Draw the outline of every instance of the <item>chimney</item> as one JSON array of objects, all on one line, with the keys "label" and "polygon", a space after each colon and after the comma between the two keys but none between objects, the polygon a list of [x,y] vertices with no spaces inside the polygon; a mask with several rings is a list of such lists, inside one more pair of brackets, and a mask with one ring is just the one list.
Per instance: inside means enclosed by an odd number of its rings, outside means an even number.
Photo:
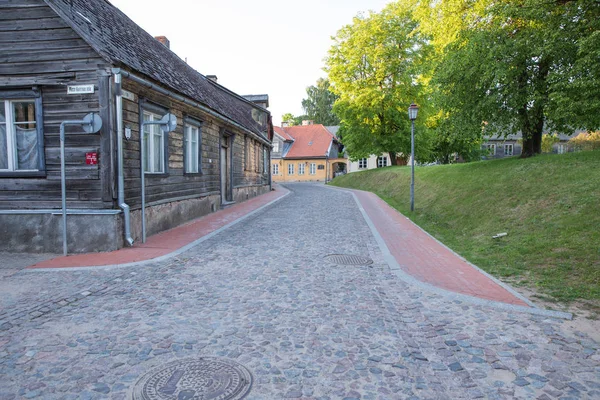
[{"label": "chimney", "polygon": [[218,79],[216,75],[206,75],[206,78],[216,83]]},{"label": "chimney", "polygon": [[281,127],[283,128],[288,127],[289,127],[289,122],[287,121],[282,121]]},{"label": "chimney", "polygon": [[154,38],[159,41],[161,43],[166,47],[169,49],[170,49],[170,42],[167,38],[166,36],[158,36]]},{"label": "chimney", "polygon": [[302,120],[302,126],[313,125],[314,123],[314,121],[312,120]]}]

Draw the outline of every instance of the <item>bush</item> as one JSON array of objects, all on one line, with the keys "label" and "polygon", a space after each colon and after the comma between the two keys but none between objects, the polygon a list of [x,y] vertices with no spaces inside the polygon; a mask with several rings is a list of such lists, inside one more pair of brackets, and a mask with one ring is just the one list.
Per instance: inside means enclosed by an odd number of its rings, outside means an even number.
[{"label": "bush", "polygon": [[594,132],[582,132],[577,136],[569,140],[569,144],[577,151],[581,151],[600,150],[600,131],[596,131]]}]

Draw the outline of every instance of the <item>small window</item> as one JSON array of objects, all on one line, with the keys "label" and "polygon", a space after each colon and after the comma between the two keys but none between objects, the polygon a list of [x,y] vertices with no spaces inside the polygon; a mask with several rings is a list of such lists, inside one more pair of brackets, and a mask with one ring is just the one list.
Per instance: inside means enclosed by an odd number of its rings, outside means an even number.
[{"label": "small window", "polygon": [[562,144],[558,144],[558,154],[563,154],[567,152],[567,148],[566,145],[561,143]]},{"label": "small window", "polygon": [[250,170],[250,145],[248,136],[244,136],[244,169],[248,171],[249,170]]},{"label": "small window", "polygon": [[263,147],[263,174],[267,174],[268,172],[269,159],[268,154],[266,147]]},{"label": "small window", "polygon": [[507,156],[512,156],[513,154],[513,144],[504,144],[504,155]]},{"label": "small window", "polygon": [[312,163],[311,162],[309,171],[310,175],[315,175],[316,173],[316,163]]},{"label": "small window", "polygon": [[43,152],[41,136],[41,128],[42,122],[37,119],[41,119],[40,100],[29,98],[30,99],[0,100],[0,171],[18,172],[39,171],[44,168],[43,163]]},{"label": "small window", "polygon": [[358,160],[358,168],[361,169],[366,169],[367,167],[367,158],[362,158]]},{"label": "small window", "polygon": [[288,175],[293,175],[294,173],[294,164],[290,164],[292,163],[288,164]]},{"label": "small window", "polygon": [[305,164],[303,163],[299,163],[298,166],[298,175],[304,175],[305,171]]},{"label": "small window", "polygon": [[378,168],[385,167],[387,166],[387,161],[388,161],[386,156],[379,156],[377,162]]},{"label": "small window", "polygon": [[280,145],[279,140],[275,139],[273,142],[273,152],[277,153],[278,151],[279,153],[279,147]]},{"label": "small window", "polygon": [[184,168],[185,173],[201,173],[201,124],[198,122],[193,122],[189,120],[186,123],[184,137]]},{"label": "small window", "polygon": [[321,164],[322,165],[318,165],[317,169],[320,170],[324,170],[325,168],[325,166]]},{"label": "small window", "polygon": [[255,172],[259,172],[260,164],[259,144],[256,142],[254,142],[254,155],[255,161],[254,159],[255,165]]},{"label": "small window", "polygon": [[[165,135],[159,125],[145,125],[143,130],[144,140],[145,159],[144,160],[144,171],[147,173],[165,173]],[[163,117],[159,115],[148,111],[143,111],[143,122],[154,121],[158,121]]]},{"label": "small window", "polygon": [[279,165],[275,163],[276,164],[272,164],[272,175],[279,175]]}]

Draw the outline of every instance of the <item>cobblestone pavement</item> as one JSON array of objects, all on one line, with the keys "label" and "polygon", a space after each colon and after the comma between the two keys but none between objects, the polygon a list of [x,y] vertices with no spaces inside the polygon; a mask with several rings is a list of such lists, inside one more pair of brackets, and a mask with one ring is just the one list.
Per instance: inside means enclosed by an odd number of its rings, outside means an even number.
[{"label": "cobblestone pavement", "polygon": [[[233,359],[250,369],[255,381],[247,399],[474,399],[571,399],[600,398],[600,345],[582,333],[567,334],[560,320],[470,305],[408,285],[391,273],[369,229],[351,195],[309,184],[287,185],[294,192],[281,201],[169,261],[137,267],[87,271],[21,271],[0,281],[0,398],[87,399],[127,399],[134,384],[146,371],[175,359],[206,356]],[[352,254],[370,257],[375,262],[369,266],[340,266],[329,263],[324,257],[331,254]]]}]

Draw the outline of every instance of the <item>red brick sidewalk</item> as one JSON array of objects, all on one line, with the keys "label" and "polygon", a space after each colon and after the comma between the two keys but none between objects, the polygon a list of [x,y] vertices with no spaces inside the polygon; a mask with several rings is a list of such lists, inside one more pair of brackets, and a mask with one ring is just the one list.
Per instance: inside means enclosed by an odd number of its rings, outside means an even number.
[{"label": "red brick sidewalk", "polygon": [[217,230],[259,208],[287,194],[288,190],[279,186],[275,190],[253,198],[247,201],[237,204],[195,220],[189,223],[149,237],[144,245],[140,241],[132,247],[125,248],[110,252],[81,254],[66,256],[62,256],[32,265],[26,268],[58,268],[104,266],[130,263],[144,261],[167,255]]},{"label": "red brick sidewalk", "polygon": [[528,304],[494,281],[431,237],[420,228],[373,193],[352,190],[355,194],[367,214],[370,218],[392,254],[404,272],[423,282],[454,292],[515,305],[528,306]]}]

